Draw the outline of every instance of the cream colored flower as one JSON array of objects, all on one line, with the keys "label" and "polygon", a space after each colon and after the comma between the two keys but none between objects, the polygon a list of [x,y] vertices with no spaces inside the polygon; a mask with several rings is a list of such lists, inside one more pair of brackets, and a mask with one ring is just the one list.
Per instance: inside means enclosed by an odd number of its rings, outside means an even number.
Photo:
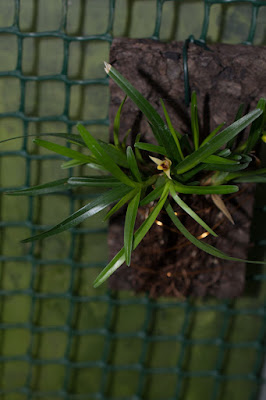
[{"label": "cream colored flower", "polygon": [[155,157],[149,156],[152,161],[157,165],[157,169],[160,170],[161,170],[166,174],[169,179],[172,179],[170,175],[170,170],[172,162],[167,158],[166,158],[163,160],[159,159]]}]

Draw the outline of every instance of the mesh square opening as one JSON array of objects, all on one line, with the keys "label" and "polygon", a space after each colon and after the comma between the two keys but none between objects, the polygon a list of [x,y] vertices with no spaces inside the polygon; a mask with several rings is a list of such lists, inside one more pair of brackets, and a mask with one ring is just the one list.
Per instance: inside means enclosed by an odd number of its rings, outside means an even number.
[{"label": "mesh square opening", "polygon": [[19,108],[20,104],[21,97],[20,80],[16,78],[12,77],[0,77],[0,113],[2,113],[17,112]]},{"label": "mesh square opening", "polygon": [[8,257],[12,257],[27,256],[29,249],[29,244],[21,243],[21,241],[29,236],[30,232],[28,228],[8,226],[3,228],[1,233],[2,237],[1,246],[2,255],[6,256],[8,262]]},{"label": "mesh square opening", "polygon": [[54,330],[50,332],[49,331],[40,333],[36,333],[34,334],[32,355],[33,354],[35,358],[43,360],[56,359],[61,359],[64,357],[66,349],[68,339],[66,333]]},{"label": "mesh square opening", "polygon": [[146,316],[147,311],[145,307],[139,304],[135,304],[133,305],[121,305],[115,307],[115,320],[113,330],[116,333],[136,333],[143,330],[145,328]]},{"label": "mesh square opening", "polygon": [[0,72],[5,71],[11,71],[16,69],[17,59],[18,46],[17,41],[17,36],[13,34],[7,34],[1,33],[0,36],[0,51],[1,57]]},{"label": "mesh square opening", "polygon": [[92,120],[103,119],[107,118],[108,114],[109,100],[109,87],[102,85],[96,85],[91,85],[82,86],[78,85],[72,85],[70,92],[70,104],[69,113],[70,119],[75,120]]},{"label": "mesh square opening", "polygon": [[[199,21],[203,20],[204,14],[204,2],[198,2],[197,0],[191,1],[177,1],[170,1],[164,2],[162,16],[160,32],[160,39],[169,41],[174,40],[186,40],[192,33],[197,39],[200,35],[201,31],[201,24],[199,24]],[[197,18],[193,18],[193,16],[197,16]]]},{"label": "mesh square opening", "polygon": [[44,37],[42,38],[24,38],[23,42],[22,59],[22,71],[24,75],[42,76],[43,75],[53,75],[60,74],[62,70],[64,54],[64,43],[62,39],[51,37]]},{"label": "mesh square opening", "polygon": [[58,116],[62,114],[64,110],[65,100],[65,83],[58,81],[32,81],[26,82],[25,111],[27,115],[39,117]]},{"label": "mesh square opening", "polygon": [[145,365],[150,368],[161,368],[159,367],[168,368],[176,368],[181,354],[182,346],[183,346],[182,342],[173,341],[169,341],[165,340],[166,341],[149,341],[149,343],[146,354],[146,360]]},{"label": "mesh square opening", "polygon": [[15,15],[15,0],[2,0],[0,3],[0,27],[7,27],[12,25],[14,21]]},{"label": "mesh square opening", "polygon": [[126,338],[122,338],[112,339],[111,344],[109,358],[109,362],[113,365],[120,366],[122,367],[127,365],[129,366],[133,364],[138,364],[142,352],[143,342],[141,339],[130,337]]},{"label": "mesh square opening", "polygon": [[28,363],[24,361],[7,361],[9,362],[5,362],[2,374],[1,385],[1,390],[13,390],[18,389],[23,387],[26,381],[29,372],[29,368],[30,368]]},{"label": "mesh square opening", "polygon": [[71,267],[67,265],[55,264],[51,264],[47,265],[38,265],[36,273],[35,285],[34,289],[40,293],[47,293],[45,294],[52,293],[64,293],[68,291],[70,285],[71,271]]},{"label": "mesh square opening", "polygon": [[252,11],[252,5],[240,3],[236,5],[234,4],[215,4],[211,6],[209,21],[209,27],[207,36],[207,40],[213,42],[220,42],[233,44],[237,44],[242,42],[246,40],[248,36],[251,19]]},{"label": "mesh square opening", "polygon": [[2,278],[1,281],[1,289],[6,290],[24,290],[28,289],[31,280],[32,266],[31,264],[25,261],[19,262],[12,261],[8,261],[7,257],[7,261],[0,263],[0,269]]},{"label": "mesh square opening", "polygon": [[184,322],[185,314],[185,310],[181,307],[160,307],[159,303],[154,313],[154,335],[162,336],[165,335],[170,336],[181,334]]},{"label": "mesh square opening", "polygon": [[84,42],[71,41],[69,48],[68,71],[68,78],[77,80],[105,78],[106,74],[104,70],[104,66],[103,61],[107,61],[109,57],[109,53],[110,43],[102,41],[91,40]]},{"label": "mesh square opening", "polygon": [[75,2],[71,2],[68,7],[67,24],[66,30],[67,34],[75,36],[84,35],[95,35],[104,34],[106,31],[108,26],[109,12],[110,4],[108,0],[96,0],[98,1],[90,0],[75,0]]},{"label": "mesh square opening", "polygon": [[21,295],[14,295],[6,296],[2,297],[1,301],[2,303],[2,323],[9,323],[13,324],[20,323],[28,323],[31,309],[31,298],[26,295]]},{"label": "mesh square opening", "polygon": [[129,398],[134,396],[137,391],[138,387],[139,377],[139,373],[134,371],[126,370],[118,370],[113,372],[109,372],[107,379],[106,390],[107,393],[114,398],[118,398],[120,397],[125,398]]},{"label": "mesh square opening", "polygon": [[150,373],[146,374],[144,390],[145,399],[150,400],[156,400],[163,399],[174,398],[175,389],[177,384],[181,378],[177,375],[173,373]]},{"label": "mesh square opening", "polygon": [[30,333],[27,329],[13,328],[15,329],[0,330],[1,351],[1,355],[10,357],[15,356],[25,355],[28,349],[30,342]]},{"label": "mesh square opening", "polygon": [[184,359],[182,363],[182,368],[186,371],[194,371],[192,372],[201,371],[211,371],[215,369],[218,361],[219,352],[221,351],[225,353],[225,350],[221,349],[219,346],[215,346],[210,344],[202,345],[196,344],[186,346],[185,354]]},{"label": "mesh square opening", "polygon": [[89,368],[83,367],[85,368],[73,368],[71,372],[71,377],[69,383],[69,389],[72,394],[86,394],[90,395],[94,394],[95,395],[104,389],[101,386],[102,369],[94,367]]},{"label": "mesh square opening", "polygon": [[44,364],[42,365],[34,365],[32,370],[31,389],[34,391],[42,392],[56,391],[62,389],[64,381],[65,373],[65,366],[58,364]]},{"label": "mesh square opening", "polygon": [[62,4],[61,0],[38,0],[37,2],[33,0],[21,0],[20,3],[19,24],[21,31],[26,32],[30,32],[34,31],[39,32],[59,30],[62,18]]},{"label": "mesh square opening", "polygon": [[154,31],[155,26],[156,14],[156,2],[148,0],[137,1],[133,1],[128,3],[123,0],[118,0],[116,3],[115,16],[113,28],[113,33],[115,37],[120,36],[124,36],[134,38],[140,38],[151,37]]},{"label": "mesh square opening", "polygon": [[71,360],[74,362],[96,362],[101,360],[103,351],[104,344],[106,339],[105,336],[96,333],[96,334],[81,335],[77,335],[72,338],[71,353]]},{"label": "mesh square opening", "polygon": [[41,299],[37,299],[35,306],[34,323],[39,326],[45,327],[51,326],[56,327],[65,326],[69,313],[70,303],[68,299],[64,299],[50,296],[49,298]]},{"label": "mesh square opening", "polygon": [[99,329],[104,328],[105,322],[107,317],[108,309],[108,304],[104,301],[82,301],[76,302],[74,312],[74,321],[73,321],[75,329],[80,331],[90,329]]}]

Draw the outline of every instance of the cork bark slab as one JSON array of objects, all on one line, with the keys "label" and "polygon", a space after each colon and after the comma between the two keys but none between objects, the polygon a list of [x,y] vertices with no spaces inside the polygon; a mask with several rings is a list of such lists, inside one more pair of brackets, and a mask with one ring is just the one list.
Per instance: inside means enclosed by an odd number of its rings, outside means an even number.
[{"label": "cork bark slab", "polygon": [[[197,249],[181,236],[162,213],[158,219],[163,222],[163,226],[154,225],[133,255],[131,267],[122,266],[109,280],[111,289],[133,290],[137,292],[149,292],[151,296],[204,296],[209,295],[221,298],[230,298],[239,296],[243,292],[245,281],[245,264],[218,260]],[[222,122],[232,123],[239,105],[244,102],[247,111],[255,107],[260,97],[266,96],[266,48],[241,45],[237,46],[218,44],[209,46],[210,52],[191,44],[188,51],[188,65],[191,89],[197,91],[200,129],[202,137],[206,136],[209,132]],[[182,51],[183,42],[161,43],[153,40],[115,39],[111,48],[110,63],[122,73],[152,104],[162,114],[159,98],[163,98],[174,126],[182,133],[190,133],[189,110],[184,103],[184,81]],[[234,228],[217,210],[208,196],[184,196],[183,198],[212,227],[217,226],[216,230],[220,237],[216,239],[208,237],[206,241],[233,256],[246,259],[248,255],[249,243],[249,231],[252,217],[254,186],[243,186],[240,195],[223,197],[236,222]],[[120,127],[120,131],[122,138],[128,129],[132,130],[128,143],[131,144],[135,135],[141,132],[143,141],[155,143],[147,121],[132,102],[128,100],[124,107]],[[110,221],[109,237],[110,259],[123,247],[123,229],[124,217],[121,213]],[[112,140],[113,121],[118,108],[125,94],[110,79],[111,96],[110,111],[110,139]],[[202,234],[203,230],[186,215],[181,215],[181,220],[188,229],[197,236]],[[137,219],[137,225],[141,223],[147,214],[147,209],[141,209]]]},{"label": "cork bark slab", "polygon": [[[205,136],[218,125],[223,122],[232,123],[240,104],[243,103],[246,107],[245,111],[255,108],[260,97],[266,97],[266,47],[258,47],[243,45],[234,45],[220,44],[208,45],[210,52],[194,44],[190,44],[188,52],[188,68],[191,91],[195,90],[197,94],[201,135]],[[181,133],[187,133],[190,129],[189,110],[184,103],[184,79],[182,49],[184,42],[163,43],[149,39],[132,39],[118,38],[113,41],[110,53],[110,63],[132,83],[153,105],[162,114],[159,98],[163,98],[174,125]],[[147,141],[154,141],[147,121],[132,102],[128,100],[125,105],[123,115],[127,116],[121,120],[121,130],[122,136],[128,129],[132,129],[132,137],[140,132],[144,135]],[[111,79],[110,81],[111,96],[110,113],[111,132],[115,113],[125,95]]]}]

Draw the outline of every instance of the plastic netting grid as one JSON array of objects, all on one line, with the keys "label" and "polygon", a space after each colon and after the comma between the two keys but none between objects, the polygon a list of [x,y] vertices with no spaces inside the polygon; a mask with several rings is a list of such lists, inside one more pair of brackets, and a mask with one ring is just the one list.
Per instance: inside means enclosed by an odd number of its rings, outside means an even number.
[{"label": "plastic netting grid", "polygon": [[[261,385],[264,381],[260,374],[265,349],[266,311],[262,301],[254,302],[225,302],[211,300],[204,303],[190,300],[184,301],[153,301],[146,297],[136,297],[101,291],[91,291],[88,296],[77,291],[76,281],[80,272],[91,268],[104,266],[106,259],[89,262],[76,258],[75,251],[78,237],[87,235],[92,238],[104,230],[97,228],[73,228],[65,257],[59,260],[37,257],[34,244],[25,253],[18,256],[0,256],[2,264],[1,289],[1,356],[0,393],[1,399],[105,399],[109,398],[130,399],[150,398],[170,400],[187,398],[187,387],[192,384],[191,395],[204,392],[202,385],[209,388],[204,398],[212,400],[230,398],[227,394],[237,390],[238,385],[244,385],[246,399],[256,399]],[[17,42],[17,60],[15,69],[0,72],[0,78],[18,78],[20,87],[20,97],[18,109],[13,112],[2,112],[0,118],[12,118],[22,120],[24,137],[20,150],[1,151],[1,161],[5,158],[18,157],[25,160],[26,172],[23,188],[31,183],[32,162],[57,158],[28,151],[28,133],[30,124],[51,121],[57,121],[66,124],[69,133],[78,121],[69,117],[71,90],[72,86],[108,85],[107,78],[79,79],[70,79],[68,75],[69,49],[71,43],[93,41],[111,43],[114,17],[116,9],[115,0],[107,1],[109,14],[106,33],[74,36],[66,33],[69,2],[62,0],[60,28],[56,31],[26,32],[20,30],[20,0],[14,0],[14,20],[11,26],[0,29],[0,34],[15,35]],[[64,44],[62,71],[54,75],[25,75],[22,68],[23,42],[28,38],[60,38]],[[25,112],[26,86],[29,82],[40,82],[44,81],[61,82],[65,88],[65,98],[63,112],[58,116],[41,116],[29,115]],[[265,1],[204,0],[205,13],[200,40],[206,41],[211,7],[215,4],[238,3],[249,3],[251,7],[250,29],[246,42],[252,44],[256,30],[256,21],[260,8],[266,5]],[[39,289],[39,269],[60,264],[70,269],[65,289],[52,292],[49,288],[44,291]],[[10,263],[31,265],[29,285],[22,289],[6,289],[3,276]],[[3,236],[8,228],[27,228],[32,234],[47,227],[35,222],[33,200],[28,199],[28,217],[23,221],[0,221]],[[30,302],[26,318],[20,318],[20,311],[12,318],[3,318],[5,307],[14,299]],[[41,323],[45,305],[52,300],[49,310],[64,301],[61,321]],[[157,9],[153,38],[159,39],[164,3],[175,0],[156,0]],[[250,327],[248,336],[230,337],[233,325],[238,332],[243,318]],[[11,336],[16,333],[16,341],[21,342],[24,349],[17,354],[13,349],[15,340],[5,351],[6,338]],[[235,357],[242,357],[243,363],[249,358],[248,370],[229,368]],[[63,198],[68,202],[70,212],[75,209],[77,197],[72,193],[62,193]],[[195,369],[189,367],[188,355],[195,346],[199,351]],[[107,117],[96,120],[87,119],[82,122],[87,125],[106,126],[109,121]],[[93,346],[101,349],[99,354],[84,359],[79,354],[85,351],[89,345],[89,353],[93,353]],[[259,273],[251,278],[260,282],[265,281],[265,275]],[[212,319],[212,330],[205,320],[205,315]],[[44,343],[50,333],[53,337],[46,347]],[[158,385],[162,386],[163,394],[157,395]],[[133,322],[130,318],[131,310],[135,310]],[[129,351],[134,340],[139,344]],[[2,192],[14,187],[1,187]],[[211,359],[209,366],[202,358]],[[201,319],[206,325],[202,332]],[[62,350],[58,357],[57,348]],[[52,344],[52,352],[47,350]],[[229,392],[224,391],[229,384]],[[166,355],[164,345],[168,346]],[[126,390],[122,385],[126,381]],[[91,318],[94,323],[87,323]],[[117,361],[116,354],[121,354]],[[260,211],[266,210],[262,205]],[[266,244],[261,240],[261,246]]]}]

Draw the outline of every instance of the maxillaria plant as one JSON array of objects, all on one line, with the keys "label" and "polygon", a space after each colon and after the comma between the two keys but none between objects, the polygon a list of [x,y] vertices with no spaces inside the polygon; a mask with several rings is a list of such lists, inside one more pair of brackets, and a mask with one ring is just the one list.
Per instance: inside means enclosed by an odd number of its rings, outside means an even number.
[{"label": "maxillaria plant", "polygon": [[[258,141],[265,138],[264,128],[266,111],[266,100],[261,98],[258,103],[256,109],[243,116],[243,105],[239,108],[234,122],[228,127],[222,130],[224,124],[220,125],[202,141],[200,137],[198,119],[196,93],[192,93],[191,106],[191,135],[183,134],[174,129],[164,104],[161,100],[165,121],[145,98],[114,68],[105,62],[105,71],[124,92],[126,96],[119,108],[114,121],[114,144],[104,142],[93,137],[83,125],[79,124],[77,128],[80,135],[70,134],[52,134],[66,139],[70,143],[85,148],[88,155],[70,148],[37,138],[33,141],[43,147],[71,159],[62,164],[63,169],[84,164],[100,171],[99,175],[67,178],[10,193],[14,195],[40,195],[82,186],[107,188],[106,191],[51,229],[24,240],[24,243],[46,238],[70,229],[104,209],[108,209],[106,219],[127,203],[124,227],[124,246],[97,277],[94,283],[95,288],[101,284],[125,262],[130,265],[132,251],[136,248],[155,222],[160,212],[164,208],[174,225],[187,239],[200,249],[211,255],[222,259],[234,261],[243,261],[228,255],[192,235],[180,221],[172,206],[173,201],[210,234],[217,237],[215,232],[182,200],[182,194],[211,195],[214,202],[221,211],[232,221],[233,220],[220,195],[236,193],[239,189],[237,184],[241,182],[266,182],[266,168],[259,168],[251,162],[255,157],[252,152]],[[134,102],[146,117],[158,144],[158,145],[141,142],[141,135],[138,135],[133,148],[126,145],[126,134],[121,142],[119,139],[120,116],[127,96]],[[155,202],[148,216],[139,228],[135,230],[135,222],[139,207],[149,204]],[[239,144],[238,135],[250,124],[248,138]],[[144,151],[149,155],[148,161],[143,160]]]}]

